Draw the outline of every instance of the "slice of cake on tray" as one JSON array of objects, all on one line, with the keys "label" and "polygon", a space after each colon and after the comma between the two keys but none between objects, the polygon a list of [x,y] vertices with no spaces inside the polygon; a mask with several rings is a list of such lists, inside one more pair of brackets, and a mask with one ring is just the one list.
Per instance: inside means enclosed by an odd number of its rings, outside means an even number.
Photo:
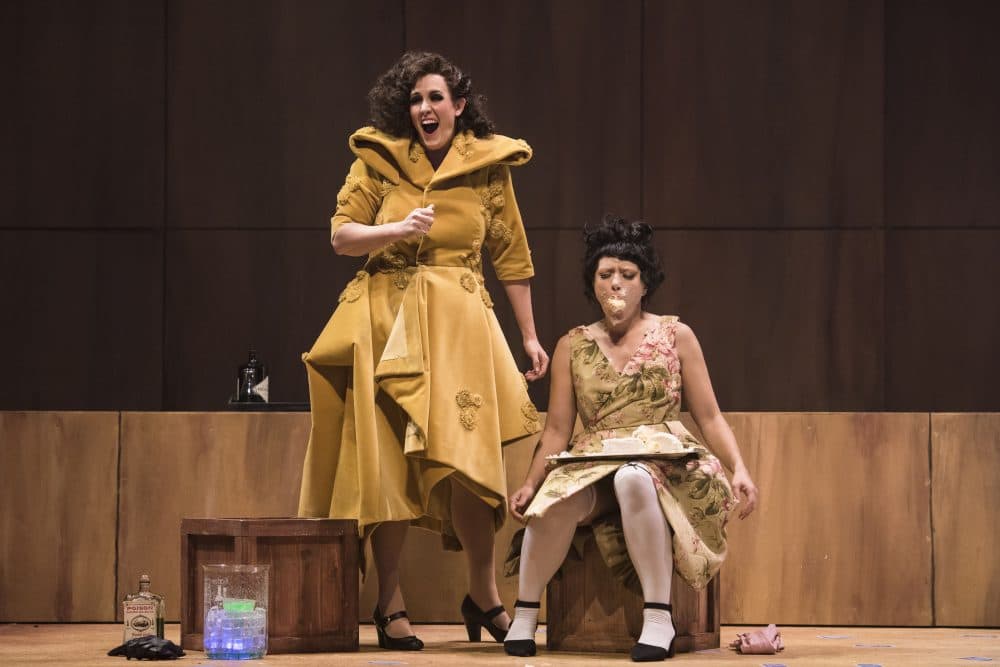
[{"label": "slice of cake on tray", "polygon": [[602,440],[602,453],[609,455],[623,455],[644,453],[644,445],[643,441],[635,437],[627,437],[623,438],[611,438]]},{"label": "slice of cake on tray", "polygon": [[639,427],[633,432],[631,437],[602,439],[602,453],[610,455],[649,454],[659,454],[683,452],[686,450],[679,438],[671,434],[644,425]]}]

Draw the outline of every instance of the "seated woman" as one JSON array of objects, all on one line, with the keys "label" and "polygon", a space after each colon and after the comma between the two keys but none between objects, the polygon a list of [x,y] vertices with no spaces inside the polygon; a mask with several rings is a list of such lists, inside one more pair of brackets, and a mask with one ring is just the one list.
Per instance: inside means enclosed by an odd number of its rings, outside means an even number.
[{"label": "seated woman", "polygon": [[[565,558],[578,525],[594,522],[595,533],[612,545],[601,550],[620,578],[637,577],[645,600],[642,633],[631,654],[634,661],[654,661],[672,657],[675,632],[671,615],[671,581],[674,568],[695,589],[703,588],[717,572],[726,554],[725,526],[729,512],[739,501],[733,489],[746,499],[739,517],[746,518],[756,506],[757,490],[743,462],[734,435],[719,411],[700,346],[691,328],[672,316],[656,316],[644,310],[650,296],[664,276],[651,241],[652,229],[646,223],[607,218],[598,228],[585,230],[584,286],[587,296],[603,310],[602,320],[571,330],[558,342],[551,366],[551,393],[546,424],[524,483],[508,500],[514,517],[527,521],[519,562],[519,593],[514,620],[503,646],[509,655],[528,656],[536,654],[534,637],[541,593]],[[637,447],[691,450],[674,458],[653,457],[561,463],[546,475],[548,457],[568,449],[570,455],[604,452],[604,440],[631,438]],[[688,407],[710,450],[697,441],[678,422],[682,387],[687,393]],[[602,517],[612,519],[604,525],[621,523],[621,530],[597,530]],[[578,412],[585,430],[571,436]],[[732,486],[727,480],[719,460],[732,472]]]}]

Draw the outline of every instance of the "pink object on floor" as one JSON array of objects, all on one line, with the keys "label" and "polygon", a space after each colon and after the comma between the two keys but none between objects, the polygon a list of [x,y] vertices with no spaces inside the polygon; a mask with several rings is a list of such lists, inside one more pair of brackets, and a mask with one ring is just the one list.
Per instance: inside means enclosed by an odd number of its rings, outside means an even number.
[{"label": "pink object on floor", "polygon": [[775,624],[770,624],[766,628],[738,634],[736,639],[729,646],[742,654],[773,654],[784,649],[780,633]]}]

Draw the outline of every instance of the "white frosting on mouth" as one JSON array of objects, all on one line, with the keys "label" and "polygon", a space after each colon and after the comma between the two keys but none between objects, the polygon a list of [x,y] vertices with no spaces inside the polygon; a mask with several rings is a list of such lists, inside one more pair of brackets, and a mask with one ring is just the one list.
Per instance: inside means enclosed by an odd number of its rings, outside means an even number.
[{"label": "white frosting on mouth", "polygon": [[612,312],[617,314],[623,312],[627,304],[624,298],[612,295],[606,298],[606,304]]}]

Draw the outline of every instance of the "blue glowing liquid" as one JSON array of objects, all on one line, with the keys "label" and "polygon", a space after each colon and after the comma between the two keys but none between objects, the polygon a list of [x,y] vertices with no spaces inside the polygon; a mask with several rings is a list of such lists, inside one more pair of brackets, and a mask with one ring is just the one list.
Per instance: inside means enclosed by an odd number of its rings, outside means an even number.
[{"label": "blue glowing liquid", "polygon": [[261,658],[267,653],[267,629],[266,610],[260,607],[248,612],[229,611],[219,608],[211,608],[206,615],[204,631],[204,649],[208,659],[239,660]]}]

